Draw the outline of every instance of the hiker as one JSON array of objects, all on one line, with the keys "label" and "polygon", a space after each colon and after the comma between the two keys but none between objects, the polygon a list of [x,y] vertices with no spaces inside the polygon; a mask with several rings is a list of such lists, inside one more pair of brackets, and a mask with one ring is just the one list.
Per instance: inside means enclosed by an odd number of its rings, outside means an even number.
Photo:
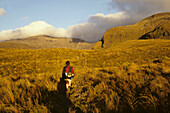
[{"label": "hiker", "polygon": [[71,85],[71,80],[73,79],[74,75],[73,67],[71,65],[70,67],[70,62],[68,61],[67,60],[66,65],[63,69],[62,77],[64,81],[65,79],[66,83],[66,89],[68,89]]},{"label": "hiker", "polygon": [[101,47],[104,48],[103,44],[104,46],[104,35],[101,40],[102,44]]}]

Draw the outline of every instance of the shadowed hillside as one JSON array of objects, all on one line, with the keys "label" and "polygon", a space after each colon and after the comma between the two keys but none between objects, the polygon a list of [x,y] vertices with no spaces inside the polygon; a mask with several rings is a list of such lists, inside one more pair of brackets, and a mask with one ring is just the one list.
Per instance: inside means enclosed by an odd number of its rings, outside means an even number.
[{"label": "shadowed hillside", "polygon": [[36,36],[23,39],[19,39],[6,41],[0,43],[0,48],[12,48],[29,49],[38,49],[55,48],[63,48],[80,49],[92,49],[94,45],[94,43],[88,43],[83,40],[75,38],[63,38],[51,37],[46,35],[42,35],[40,36]]},{"label": "shadowed hillside", "polygon": [[[162,13],[153,15],[133,25],[121,26],[115,27],[108,30],[105,33],[102,40],[103,40],[104,44],[103,45],[104,48],[108,48],[121,42],[128,40],[145,39],[170,39],[170,14],[169,12],[167,13]],[[101,41],[97,43],[94,48],[96,48],[101,49],[101,45],[102,45]]]}]

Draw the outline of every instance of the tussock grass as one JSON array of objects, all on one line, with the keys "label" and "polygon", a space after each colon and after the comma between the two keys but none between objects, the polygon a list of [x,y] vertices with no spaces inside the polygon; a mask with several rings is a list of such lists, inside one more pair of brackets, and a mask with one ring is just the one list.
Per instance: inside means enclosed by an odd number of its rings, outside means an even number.
[{"label": "tussock grass", "polygon": [[[170,40],[158,40],[140,40],[126,41],[118,45],[105,50],[84,50],[62,49],[43,49],[39,50],[9,49],[0,49],[0,112],[69,112],[75,111],[80,112],[117,112],[121,113],[126,112],[164,112],[164,113],[168,112],[170,87],[169,81],[170,81],[169,75],[170,71]],[[69,99],[65,97],[63,84],[61,80],[62,74],[62,70],[67,60],[69,60],[74,68],[76,77],[74,77]]]}]

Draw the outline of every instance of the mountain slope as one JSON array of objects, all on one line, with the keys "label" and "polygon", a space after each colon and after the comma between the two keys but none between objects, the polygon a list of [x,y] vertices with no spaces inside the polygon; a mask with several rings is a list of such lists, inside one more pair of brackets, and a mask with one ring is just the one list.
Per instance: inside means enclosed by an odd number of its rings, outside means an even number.
[{"label": "mountain slope", "polygon": [[[143,39],[156,39],[161,38],[166,39],[170,39],[170,12],[166,13],[164,13],[156,14],[144,19],[141,21],[133,25],[121,26],[115,27],[108,30],[107,30],[102,39],[104,44],[103,45],[104,48],[108,48],[120,42],[127,41],[125,40]],[[94,48],[101,48],[101,42],[98,42],[95,46]]]},{"label": "mountain slope", "polygon": [[23,49],[27,48],[32,49],[37,49],[54,48],[63,48],[80,49],[92,49],[94,45],[94,43],[88,43],[80,39],[74,38],[62,38],[52,37],[45,35],[39,35],[41,36],[36,36],[30,37],[23,39],[18,39],[6,41],[0,43],[0,48],[18,48]]}]

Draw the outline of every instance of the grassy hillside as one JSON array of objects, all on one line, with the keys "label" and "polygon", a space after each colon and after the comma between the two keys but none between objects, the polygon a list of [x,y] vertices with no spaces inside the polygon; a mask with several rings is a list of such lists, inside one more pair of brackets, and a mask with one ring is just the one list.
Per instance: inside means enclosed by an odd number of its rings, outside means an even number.
[{"label": "grassy hillside", "polygon": [[34,47],[28,46],[29,45],[19,43],[18,45],[18,43],[8,42],[0,42],[0,48],[16,48],[29,49],[34,49]]},{"label": "grassy hillside", "polygon": [[[106,31],[103,37],[104,44],[103,46],[104,48],[108,48],[112,46],[114,46],[119,43],[128,40],[145,39],[170,39],[170,12],[166,13],[162,13],[153,15],[133,25],[121,26],[115,27],[110,29]],[[94,48],[97,49],[101,49],[101,42],[98,42],[95,46]]]},{"label": "grassy hillside", "polygon": [[63,48],[80,49],[92,49],[94,45],[94,43],[88,43],[80,39],[74,38],[67,38],[59,37],[61,38],[46,36],[48,35],[42,35],[38,36],[35,36],[22,39],[8,40],[9,41],[0,42],[0,48],[10,48],[27,49],[39,49],[56,48]]},{"label": "grassy hillside", "polygon": [[[22,49],[0,49],[0,112],[42,112],[40,113],[49,112],[56,112],[60,113],[67,112],[104,112],[102,113],[111,112],[123,113],[126,112],[144,112],[167,113],[169,110],[170,77],[169,79],[170,71],[170,40],[163,40],[158,39],[154,40],[138,40],[126,41],[106,50],[85,50],[63,49],[40,49],[36,50]],[[74,68],[76,76],[73,81],[69,99],[66,98],[63,86],[60,80],[63,68],[67,60],[69,60]]]}]

